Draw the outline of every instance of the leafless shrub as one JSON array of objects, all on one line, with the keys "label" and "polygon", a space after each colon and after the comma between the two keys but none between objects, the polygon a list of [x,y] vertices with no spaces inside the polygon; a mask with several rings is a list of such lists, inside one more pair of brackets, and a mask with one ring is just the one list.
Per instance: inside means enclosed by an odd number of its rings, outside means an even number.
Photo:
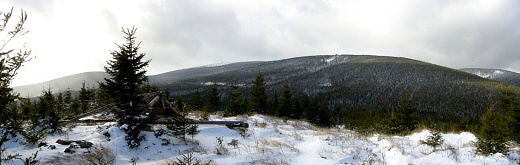
[{"label": "leafless shrub", "polygon": [[229,150],[223,145],[223,137],[216,137],[217,143],[217,145],[215,149],[215,154],[220,155],[227,155],[229,154]]}]

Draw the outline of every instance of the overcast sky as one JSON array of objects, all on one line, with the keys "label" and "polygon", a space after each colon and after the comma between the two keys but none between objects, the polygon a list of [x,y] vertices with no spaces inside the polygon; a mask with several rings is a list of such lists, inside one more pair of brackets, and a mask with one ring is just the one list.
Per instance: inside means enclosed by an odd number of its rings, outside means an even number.
[{"label": "overcast sky", "polygon": [[145,58],[152,60],[148,69],[148,74],[156,74],[179,69],[218,63],[264,60],[275,60],[301,56],[324,54],[365,54],[406,57],[454,68],[476,67],[506,69],[520,73],[520,1],[516,0],[396,0],[392,1],[380,0],[329,0],[325,1],[311,0],[271,0],[267,1],[253,0],[171,0],[137,1],[120,0],[116,1],[100,0],[71,1],[66,0],[13,0],[0,2],[0,11],[7,11],[13,6],[17,15],[20,9],[26,10],[29,17],[27,24],[30,31],[23,39],[33,50],[33,54],[37,58],[25,64],[15,79],[13,85],[31,84],[69,75],[89,71],[102,71],[107,60],[111,59],[110,51],[117,48],[114,43],[124,44],[120,27],[137,27],[137,40],[142,41],[140,51],[147,54]]}]

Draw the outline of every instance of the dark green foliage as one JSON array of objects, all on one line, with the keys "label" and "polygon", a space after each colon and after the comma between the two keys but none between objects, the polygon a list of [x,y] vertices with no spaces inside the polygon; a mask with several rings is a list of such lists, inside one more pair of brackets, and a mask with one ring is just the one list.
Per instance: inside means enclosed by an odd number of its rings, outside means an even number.
[{"label": "dark green foliage", "polygon": [[109,104],[114,102],[113,98],[111,97],[109,92],[107,88],[100,87],[95,91],[96,95],[95,99],[97,104],[100,106],[108,105]]},{"label": "dark green foliage", "polygon": [[85,82],[83,82],[82,85],[81,90],[80,88],[79,95],[77,100],[79,103],[79,109],[82,114],[91,110],[91,103],[94,99],[94,91],[90,87],[86,87]]},{"label": "dark green foliage", "polygon": [[326,102],[322,102],[319,107],[319,108],[317,112],[317,117],[313,123],[319,126],[324,127],[329,127],[333,125],[332,121],[331,123],[331,118],[330,111],[328,106],[329,106]]},{"label": "dark green foliage", "polygon": [[433,148],[433,152],[436,152],[438,147],[442,145],[444,143],[444,139],[442,137],[441,133],[437,131],[431,131],[431,135],[427,137],[427,139],[423,141],[422,139],[420,142],[422,144],[424,144],[429,146]]},{"label": "dark green foliage", "polygon": [[182,158],[176,158],[176,161],[168,162],[167,165],[208,165],[212,164],[212,160],[203,161],[193,156],[193,152],[189,152],[191,153],[184,154],[183,153]]},{"label": "dark green foliage", "polygon": [[63,97],[63,101],[67,106],[71,104],[73,99],[72,94],[72,92],[70,88],[66,88],[68,89],[64,92]]},{"label": "dark green foliage", "polygon": [[37,125],[41,127],[43,130],[47,130],[50,133],[55,133],[61,130],[61,126],[59,120],[61,119],[60,117],[60,113],[61,109],[59,109],[58,105],[59,105],[57,101],[52,92],[52,91],[49,89],[42,92],[42,96],[39,99],[36,104],[36,114],[32,119],[32,123]]},{"label": "dark green foliage", "polygon": [[407,133],[413,130],[417,127],[418,123],[417,115],[418,111],[418,109],[416,105],[411,99],[408,93],[405,90],[405,94],[403,98],[397,107],[392,110],[390,117],[387,122],[387,127],[386,132],[392,134],[400,134]]},{"label": "dark green foliage", "polygon": [[206,110],[209,112],[215,112],[220,110],[221,101],[220,99],[220,95],[218,90],[218,86],[215,82],[209,91],[206,98],[206,104],[205,102]]},{"label": "dark green foliage", "polygon": [[183,139],[185,139],[185,135],[188,133],[193,136],[198,133],[198,129],[197,131],[198,126],[192,126],[194,125],[192,120],[190,119],[188,119],[184,116],[176,116],[178,117],[173,117],[168,120],[169,121],[166,125],[168,130],[168,134],[171,136],[179,137]]},{"label": "dark green foliage", "polygon": [[[239,63],[216,67],[187,70],[182,74],[193,73],[195,78],[186,78],[180,83],[168,86],[173,95],[186,95],[193,96],[194,89],[199,89],[205,93],[211,87],[197,84],[201,82],[219,82],[249,84],[257,79],[258,72],[262,72],[264,86],[267,97],[267,107],[265,114],[276,116],[285,116],[285,118],[304,119],[314,123],[319,121],[318,114],[320,107],[327,107],[329,115],[328,120],[333,124],[344,124],[349,128],[366,132],[385,132],[395,134],[405,134],[421,126],[444,132],[451,132],[470,131],[475,133],[479,131],[478,125],[480,117],[485,111],[486,101],[488,94],[492,95],[496,102],[501,90],[507,89],[516,95],[520,94],[520,88],[482,78],[456,70],[410,59],[403,58],[372,56],[357,56],[343,55],[341,56],[319,56],[303,57],[276,61]],[[283,95],[283,85],[290,85],[291,101],[285,102],[292,104],[292,112],[281,110]],[[243,87],[245,91],[251,91],[243,94],[250,100],[249,104],[254,110],[254,83]],[[500,105],[498,111],[509,116],[520,113],[509,113]],[[219,92],[226,94],[223,87],[219,86]],[[223,96],[222,101],[227,103],[229,98]],[[513,120],[508,118],[512,127]],[[325,59],[334,59],[328,63]]]},{"label": "dark green foliage", "polygon": [[292,118],[295,111],[294,108],[292,100],[292,94],[290,90],[288,83],[284,84],[282,91],[282,95],[280,99],[279,112],[280,117],[288,117]]},{"label": "dark green foliage", "polygon": [[510,140],[509,138],[510,132],[508,125],[507,118],[504,114],[501,114],[493,109],[493,103],[490,99],[486,113],[483,114],[480,120],[481,123],[479,132],[478,132],[477,152],[485,155],[490,154],[499,153],[506,154],[508,150],[508,147],[506,143]]},{"label": "dark green foliage", "polygon": [[194,94],[192,98],[191,97],[190,105],[190,109],[193,110],[200,110],[203,106],[203,102],[201,96],[201,95],[198,89],[197,89]]},{"label": "dark green foliage", "polygon": [[[199,82],[219,82],[247,84],[254,81],[258,72],[263,72],[267,96],[272,96],[277,89],[280,97],[282,87],[285,83],[289,84],[294,95],[299,92],[309,96],[325,98],[332,104],[341,104],[352,107],[360,107],[379,113],[387,114],[402,98],[402,91],[409,89],[414,91],[413,99],[417,104],[418,111],[435,113],[444,117],[464,117],[470,120],[478,120],[484,112],[487,95],[491,92],[496,99],[501,89],[510,85],[503,84],[460,71],[411,59],[392,57],[349,55],[332,56],[324,55],[293,58],[275,61],[238,63],[223,66],[182,70],[183,73],[175,72],[179,75],[190,75],[180,80],[171,80],[183,83],[173,83],[168,86],[173,95],[183,95],[206,87]],[[520,92],[516,86],[515,94]],[[326,59],[334,59],[327,63]],[[252,98],[251,92],[247,97]]]},{"label": "dark green foliage", "polygon": [[267,104],[267,95],[265,89],[265,85],[264,78],[263,74],[259,73],[256,77],[251,88],[251,105],[252,111],[262,114],[266,112]]},{"label": "dark green foliage", "polygon": [[230,116],[235,116],[241,114],[245,114],[247,113],[246,108],[246,102],[239,88],[240,87],[235,84],[234,83],[231,87],[230,91],[228,92],[229,96],[229,101],[226,108],[225,115]]},{"label": "dark green foliage", "polygon": [[[14,137],[17,133],[22,131],[26,114],[27,113],[23,113],[22,108],[18,106],[16,102],[13,102],[6,106],[7,111],[5,111],[3,115],[2,113],[3,118],[1,123],[1,127],[3,132],[2,135],[6,135],[9,134],[9,135]],[[8,138],[6,137],[0,137],[1,138]]]},{"label": "dark green foliage", "polygon": [[33,145],[37,144],[43,140],[46,136],[47,132],[47,130],[40,126],[36,123],[31,123],[29,126],[25,127],[23,131],[20,132],[23,137],[25,138],[25,141],[31,145]]},{"label": "dark green foliage", "polygon": [[312,123],[316,123],[320,120],[318,114],[319,116],[318,110],[320,107],[320,103],[318,99],[316,98],[312,98],[314,99],[311,99],[308,105],[307,115],[306,118]]},{"label": "dark green foliage", "polygon": [[300,118],[307,118],[308,120],[309,116],[308,118],[310,111],[310,97],[308,95],[304,95],[300,97],[299,100],[298,104],[300,113]]},{"label": "dark green foliage", "polygon": [[331,123],[333,123],[335,125],[340,125],[344,123],[345,113],[344,114],[345,110],[343,106],[341,105],[343,104],[335,104],[332,112],[331,113]]},{"label": "dark green foliage", "polygon": [[187,128],[186,133],[191,136],[191,137],[193,141],[194,136],[199,133],[200,133],[200,130],[198,130],[198,125],[196,124],[192,124]]},{"label": "dark green foliage", "polygon": [[277,92],[275,92],[273,96],[270,100],[271,100],[268,105],[268,109],[266,110],[266,114],[274,116],[279,116],[279,97]]},{"label": "dark green foliage", "polygon": [[176,97],[175,100],[174,105],[175,109],[179,112],[184,112],[185,110],[185,106],[184,99],[181,97]]},{"label": "dark green foliage", "polygon": [[150,61],[143,61],[145,54],[143,53],[138,53],[140,43],[135,43],[135,36],[136,28],[123,30],[121,31],[125,34],[126,43],[122,45],[117,45],[119,50],[111,52],[112,60],[108,60],[105,70],[110,76],[110,78],[105,78],[106,83],[101,83],[100,87],[106,90],[115,103],[116,107],[113,112],[118,123],[127,134],[126,139],[130,148],[134,148],[139,146],[142,139],[141,131],[149,129],[148,123],[156,119],[150,111],[141,94],[144,92],[144,88],[145,82],[149,79],[146,75],[146,68]]},{"label": "dark green foliage", "polygon": [[509,121],[509,126],[511,130],[511,136],[512,140],[516,141],[517,143],[520,142],[520,95],[514,93],[510,91],[503,91],[501,96],[500,96],[498,104],[499,104],[500,111],[506,113],[508,117]]}]

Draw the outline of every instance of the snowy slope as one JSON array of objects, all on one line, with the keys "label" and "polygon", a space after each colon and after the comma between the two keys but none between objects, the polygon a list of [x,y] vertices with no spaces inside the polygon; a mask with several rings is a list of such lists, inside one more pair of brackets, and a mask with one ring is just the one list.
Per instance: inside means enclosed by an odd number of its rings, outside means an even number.
[{"label": "snowy slope", "polygon": [[[363,136],[353,131],[339,128],[328,129],[318,128],[306,122],[300,121],[287,121],[261,115],[256,115],[248,118],[221,118],[217,116],[210,116],[214,120],[246,120],[250,125],[245,136],[240,135],[240,131],[229,129],[223,126],[207,125],[199,125],[201,132],[195,136],[193,141],[189,136],[185,141],[174,138],[172,144],[162,145],[162,139],[156,138],[152,132],[145,132],[146,138],[139,149],[127,149],[124,137],[124,133],[112,123],[92,126],[77,126],[72,128],[66,134],[49,136],[45,141],[52,145],[56,145],[57,149],[52,150],[47,147],[30,147],[22,145],[14,140],[8,141],[6,154],[20,153],[25,158],[38,151],[38,159],[42,162],[46,162],[57,156],[64,160],[67,156],[71,164],[77,164],[81,155],[90,150],[95,153],[95,149],[81,149],[75,154],[62,153],[69,146],[53,143],[59,139],[86,140],[94,143],[97,148],[108,148],[115,157],[115,164],[131,164],[131,159],[136,159],[138,164],[145,164],[154,165],[167,163],[192,153],[195,158],[202,161],[209,161],[213,164],[514,164],[519,157],[516,149],[507,156],[500,154],[486,156],[476,155],[474,144],[476,137],[470,133],[465,132],[457,134],[442,134],[446,142],[437,152],[433,152],[431,148],[420,144],[419,140],[424,140],[429,135],[429,131],[425,130],[405,137],[380,135]],[[219,155],[215,153],[217,146],[216,137],[223,137],[224,143],[223,147],[229,150],[227,154]],[[236,148],[228,144],[234,139],[239,140]],[[110,139],[103,135],[104,131],[110,133]],[[22,164],[21,160],[15,160],[12,164]]]},{"label": "snowy slope", "polygon": [[463,68],[462,71],[476,75],[485,78],[489,79],[503,82],[511,84],[516,86],[520,86],[520,73],[517,73],[505,70],[495,69],[472,68]]}]

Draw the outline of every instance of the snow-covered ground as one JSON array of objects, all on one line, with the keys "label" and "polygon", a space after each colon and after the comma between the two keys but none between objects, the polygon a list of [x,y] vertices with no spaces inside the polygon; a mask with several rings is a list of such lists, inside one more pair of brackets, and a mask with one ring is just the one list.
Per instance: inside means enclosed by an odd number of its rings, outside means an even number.
[{"label": "snow-covered ground", "polygon": [[[245,133],[222,126],[214,125],[199,125],[200,133],[195,136],[193,140],[188,135],[186,140],[172,139],[172,143],[165,145],[163,140],[155,137],[153,132],[145,132],[145,140],[138,149],[127,149],[124,133],[113,123],[91,126],[76,126],[71,128],[63,134],[48,136],[45,141],[51,145],[56,145],[56,150],[48,147],[29,147],[21,144],[22,140],[11,140],[3,147],[7,147],[6,154],[20,153],[24,159],[37,151],[40,162],[45,162],[55,159],[69,160],[71,165],[80,158],[82,154],[91,153],[104,149],[115,156],[115,164],[131,164],[133,158],[137,164],[147,164],[154,165],[167,163],[190,154],[197,159],[204,162],[211,161],[212,164],[367,164],[515,164],[519,156],[516,149],[508,155],[497,154],[488,156],[476,155],[474,143],[477,139],[473,134],[465,132],[457,134],[443,134],[444,144],[435,152],[428,146],[420,144],[420,140],[424,140],[431,134],[426,130],[407,136],[389,136],[377,134],[368,136],[361,135],[353,131],[339,128],[327,129],[315,127],[307,122],[278,119],[261,115],[256,115],[248,117],[241,117],[221,118],[217,116],[209,116],[213,120],[246,120],[250,126]],[[95,147],[88,149],[80,149],[74,154],[63,153],[68,146],[54,143],[59,139],[82,140],[93,142]],[[222,154],[217,154],[217,137],[222,137],[223,145],[219,150]],[[228,145],[234,140],[238,141],[236,146]],[[21,160],[15,160],[13,164],[22,164]]]}]

